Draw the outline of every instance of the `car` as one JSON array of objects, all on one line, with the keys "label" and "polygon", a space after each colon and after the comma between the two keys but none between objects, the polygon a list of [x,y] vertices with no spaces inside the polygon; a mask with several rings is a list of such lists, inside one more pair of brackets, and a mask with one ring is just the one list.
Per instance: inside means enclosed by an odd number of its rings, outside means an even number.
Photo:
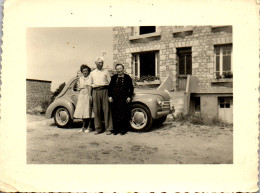
[{"label": "car", "polygon": [[[170,96],[168,90],[150,89],[143,89],[134,82],[135,87],[134,89],[134,93],[131,104],[131,118],[129,124],[131,130],[139,132],[144,132],[149,131],[154,123],[162,124],[166,119],[168,114],[172,113],[173,108],[170,101]],[[73,120],[73,116],[77,102],[79,92],[76,87],[78,79],[77,76],[69,80],[61,92],[48,107],[45,114],[45,118],[50,118],[54,117],[55,125],[61,128],[69,127]]]}]

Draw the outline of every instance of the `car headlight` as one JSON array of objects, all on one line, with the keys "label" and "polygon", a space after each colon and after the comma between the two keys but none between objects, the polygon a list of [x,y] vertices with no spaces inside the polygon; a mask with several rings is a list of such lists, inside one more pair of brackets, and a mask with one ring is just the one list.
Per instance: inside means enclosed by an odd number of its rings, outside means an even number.
[{"label": "car headlight", "polygon": [[162,106],[164,99],[162,96],[158,96],[157,98],[157,102],[159,106]]}]

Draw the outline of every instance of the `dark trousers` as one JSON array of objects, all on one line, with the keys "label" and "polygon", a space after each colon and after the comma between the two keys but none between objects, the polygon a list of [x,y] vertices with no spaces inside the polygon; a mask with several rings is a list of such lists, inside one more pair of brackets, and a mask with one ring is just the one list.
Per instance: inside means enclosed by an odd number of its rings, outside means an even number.
[{"label": "dark trousers", "polygon": [[112,115],[109,102],[108,101],[108,89],[104,89],[100,90],[96,89],[93,89],[93,109],[95,116],[94,121],[95,127],[98,132],[102,131],[102,116],[104,119],[106,131],[112,131],[113,129]]}]

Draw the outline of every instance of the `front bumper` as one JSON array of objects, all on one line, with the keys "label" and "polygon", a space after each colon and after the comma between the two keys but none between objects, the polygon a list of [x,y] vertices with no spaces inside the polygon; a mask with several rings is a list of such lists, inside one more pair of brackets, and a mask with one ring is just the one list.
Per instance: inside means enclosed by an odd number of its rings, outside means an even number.
[{"label": "front bumper", "polygon": [[157,114],[156,119],[158,119],[162,117],[166,117],[169,113],[170,115],[170,110],[167,110],[163,111],[157,112],[156,116]]},{"label": "front bumper", "polygon": [[161,105],[160,106],[160,110],[159,108],[156,114],[156,119],[158,119],[162,117],[164,117],[171,113],[173,112],[171,111],[175,108],[173,108],[170,101],[163,101]]}]

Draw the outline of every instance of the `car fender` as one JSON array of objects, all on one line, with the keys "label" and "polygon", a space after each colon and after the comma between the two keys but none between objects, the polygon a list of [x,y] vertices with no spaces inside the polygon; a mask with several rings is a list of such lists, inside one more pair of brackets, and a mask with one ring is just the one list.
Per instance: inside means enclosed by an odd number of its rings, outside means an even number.
[{"label": "car fender", "polygon": [[45,114],[45,118],[49,118],[53,117],[54,112],[57,107],[64,107],[69,111],[70,115],[70,116],[73,120],[73,116],[75,108],[71,100],[69,100],[66,98],[60,98],[54,101],[50,105],[47,109]]},{"label": "car fender", "polygon": [[157,117],[158,106],[157,105],[157,95],[153,95],[149,94],[150,95],[144,94],[139,94],[135,95],[132,101],[133,104],[136,104],[137,103],[146,105],[150,111],[153,119],[156,119]]}]

